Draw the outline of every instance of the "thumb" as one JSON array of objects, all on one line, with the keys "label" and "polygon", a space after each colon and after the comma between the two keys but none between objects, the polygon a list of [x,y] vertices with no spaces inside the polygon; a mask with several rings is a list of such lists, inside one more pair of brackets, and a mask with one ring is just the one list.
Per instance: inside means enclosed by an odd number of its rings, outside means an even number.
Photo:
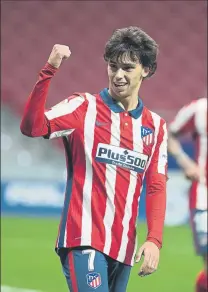
[{"label": "thumb", "polygon": [[138,263],[141,259],[144,249],[145,248],[141,247],[138,252],[136,257],[136,261],[134,262]]}]

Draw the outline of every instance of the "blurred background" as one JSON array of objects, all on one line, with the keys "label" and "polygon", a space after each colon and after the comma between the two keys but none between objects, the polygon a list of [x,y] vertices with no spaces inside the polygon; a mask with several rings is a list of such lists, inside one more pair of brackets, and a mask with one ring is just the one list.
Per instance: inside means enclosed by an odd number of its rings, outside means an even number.
[{"label": "blurred background", "polygon": [[[47,107],[53,106],[76,91],[97,92],[108,85],[106,65],[103,59],[104,46],[114,29],[132,25],[140,27],[159,43],[160,49],[157,73],[142,85],[140,95],[147,107],[158,113],[169,122],[182,105],[207,93],[207,1],[48,1],[44,1],[1,1],[1,64],[2,68],[1,85],[1,200],[2,243],[1,248],[1,283],[3,292],[32,292],[36,291],[47,292],[67,291],[59,260],[53,252],[64,195],[66,174],[64,157],[62,144],[56,141],[49,141],[39,138],[33,139],[23,136],[19,129],[20,121],[26,100],[36,81],[40,70],[46,62],[54,44],[64,44],[70,46],[72,53],[70,60],[63,65],[52,82]],[[164,292],[193,292],[195,277],[201,266],[201,260],[195,256],[192,241],[192,236],[188,224],[189,217],[187,195],[189,184],[183,177],[174,161],[170,156],[169,165],[168,200],[164,242],[159,271],[152,276],[142,279],[137,276],[138,266],[134,266],[127,292],[145,291]],[[141,199],[140,210],[139,243],[143,241],[146,232],[145,221],[145,189]],[[192,157],[194,154],[193,146],[188,137],[182,141],[185,149]]]}]

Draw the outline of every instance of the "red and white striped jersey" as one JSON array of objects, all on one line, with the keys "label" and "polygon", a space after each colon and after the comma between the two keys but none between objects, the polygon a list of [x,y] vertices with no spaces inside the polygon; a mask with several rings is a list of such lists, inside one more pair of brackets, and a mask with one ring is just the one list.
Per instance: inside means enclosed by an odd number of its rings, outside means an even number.
[{"label": "red and white striped jersey", "polygon": [[171,132],[177,135],[181,135],[187,133],[191,133],[196,146],[196,155],[195,159],[199,166],[201,170],[201,178],[199,182],[193,182],[190,193],[190,208],[201,209],[207,209],[207,98],[200,98],[183,107],[178,113],[175,118],[171,123],[169,128]]},{"label": "red and white striped jersey", "polygon": [[50,139],[62,136],[65,148],[68,173],[68,177],[64,204],[57,241],[55,248],[83,246],[91,246],[117,260],[133,266],[136,247],[136,226],[138,214],[138,204],[144,178],[146,177],[147,190],[146,199],[146,206],[148,229],[147,239],[157,244],[160,249],[162,242],[162,232],[164,223],[166,200],[167,148],[167,133],[165,121],[156,114],[148,110],[140,100],[136,109],[128,112],[118,105],[110,96],[107,89],[102,90],[99,94],[77,93],[40,115],[45,102],[49,83],[49,77],[53,76],[55,70],[48,65],[40,72],[40,77],[28,101],[21,125],[21,129],[24,134],[30,136],[43,136]]}]

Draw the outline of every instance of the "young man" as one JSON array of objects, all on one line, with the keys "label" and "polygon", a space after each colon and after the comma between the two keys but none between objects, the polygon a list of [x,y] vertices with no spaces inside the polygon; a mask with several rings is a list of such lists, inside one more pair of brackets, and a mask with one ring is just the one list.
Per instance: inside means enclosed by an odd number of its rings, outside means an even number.
[{"label": "young man", "polygon": [[[207,98],[200,98],[183,107],[178,113],[169,128],[169,135],[168,150],[176,159],[178,163],[183,170],[186,177],[193,181],[190,191],[190,206],[191,224],[194,236],[195,244],[197,253],[203,257],[204,263],[204,270],[198,275],[196,282],[196,292],[206,292],[207,291],[207,212]],[[187,133],[191,133],[196,145],[196,159],[195,161],[185,154],[179,141],[180,136]]]},{"label": "young man", "polygon": [[[61,136],[65,145],[68,175],[64,206],[56,246],[56,250],[60,257],[70,291],[88,292],[96,290],[102,292],[125,292],[134,260],[139,261],[144,254],[144,261],[139,272],[140,276],[148,275],[157,270],[162,239],[166,202],[167,141],[167,134],[165,121],[156,114],[148,110],[138,96],[138,92],[143,80],[153,75],[156,69],[156,59],[158,51],[158,47],[155,41],[139,28],[135,26],[116,30],[106,44],[104,56],[108,66],[109,87],[104,89],[99,94],[81,93],[76,93],[49,110],[45,110],[45,104],[51,80],[64,59],[68,59],[71,54],[69,47],[62,45],[55,45],[44,68],[40,72],[39,79],[32,92],[27,103],[21,125],[22,133],[30,137],[38,137],[42,136],[49,139]],[[138,202],[145,176],[147,184],[146,205],[148,232],[146,241],[140,248],[135,259],[136,245],[136,224],[138,213]]]}]

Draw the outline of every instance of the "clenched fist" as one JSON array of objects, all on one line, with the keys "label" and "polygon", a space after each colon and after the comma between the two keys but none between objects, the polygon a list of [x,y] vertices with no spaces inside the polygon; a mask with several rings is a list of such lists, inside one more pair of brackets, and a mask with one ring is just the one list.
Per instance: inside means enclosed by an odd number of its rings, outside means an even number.
[{"label": "clenched fist", "polygon": [[68,46],[64,45],[56,44],[53,48],[48,60],[48,63],[54,67],[57,68],[59,68],[62,62],[70,57],[71,53],[71,52]]}]

